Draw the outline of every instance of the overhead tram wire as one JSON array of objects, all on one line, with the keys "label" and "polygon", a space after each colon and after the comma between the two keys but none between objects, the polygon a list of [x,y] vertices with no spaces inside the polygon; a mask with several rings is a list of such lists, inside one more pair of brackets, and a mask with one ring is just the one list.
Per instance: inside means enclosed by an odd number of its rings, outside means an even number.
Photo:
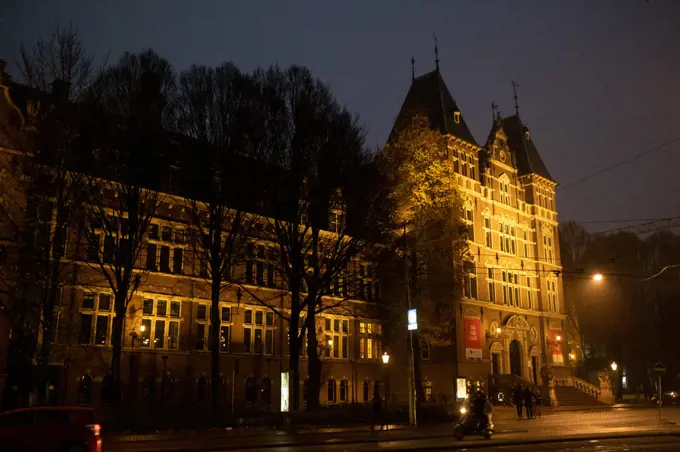
[{"label": "overhead tram wire", "polygon": [[672,139],[653,147],[640,152],[629,158],[620,161],[614,164],[572,181],[566,184],[557,186],[557,190],[564,190],[567,188],[574,186],[607,172],[634,161],[644,156],[667,147],[676,143],[680,143],[680,136]]}]

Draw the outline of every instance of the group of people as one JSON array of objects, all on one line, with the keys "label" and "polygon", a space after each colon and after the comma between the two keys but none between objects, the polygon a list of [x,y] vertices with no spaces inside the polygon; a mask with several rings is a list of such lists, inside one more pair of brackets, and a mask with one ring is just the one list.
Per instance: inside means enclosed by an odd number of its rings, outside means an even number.
[{"label": "group of people", "polygon": [[542,397],[539,389],[532,390],[531,386],[529,385],[524,386],[520,384],[516,384],[513,389],[513,401],[517,410],[518,418],[522,419],[522,412],[524,407],[527,419],[530,419],[541,416]]}]

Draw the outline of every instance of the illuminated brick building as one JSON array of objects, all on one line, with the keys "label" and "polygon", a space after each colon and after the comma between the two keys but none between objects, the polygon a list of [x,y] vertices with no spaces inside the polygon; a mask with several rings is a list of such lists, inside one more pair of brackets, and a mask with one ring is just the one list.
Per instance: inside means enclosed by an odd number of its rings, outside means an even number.
[{"label": "illuminated brick building", "polygon": [[[473,260],[468,263],[463,298],[455,310],[458,349],[425,347],[422,358],[422,377],[433,393],[451,392],[449,385],[454,376],[486,383],[489,377],[512,374],[534,383],[547,384],[547,376],[551,371],[558,379],[573,375],[573,367],[581,358],[580,341],[565,312],[559,255],[558,219],[555,198],[555,182],[540,156],[530,131],[517,113],[503,119],[494,107],[494,117],[486,142],[480,143],[473,137],[458,106],[447,88],[438,67],[435,71],[413,78],[396,123],[415,114],[428,116],[432,128],[440,131],[448,140],[448,155],[456,175],[463,204],[463,218],[468,227],[469,251]],[[457,358],[457,368],[447,365]]]}]

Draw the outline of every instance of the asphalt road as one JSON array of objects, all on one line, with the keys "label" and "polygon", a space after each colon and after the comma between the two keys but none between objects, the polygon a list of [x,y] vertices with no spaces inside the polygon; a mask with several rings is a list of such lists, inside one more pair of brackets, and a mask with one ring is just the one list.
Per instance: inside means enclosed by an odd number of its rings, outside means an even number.
[{"label": "asphalt road", "polygon": [[[500,412],[495,420],[497,433],[491,440],[470,436],[459,442],[452,437],[452,426],[446,425],[415,430],[406,429],[377,432],[363,430],[319,432],[300,434],[292,434],[281,432],[263,432],[251,435],[217,435],[201,434],[185,437],[158,438],[152,441],[104,441],[107,452],[122,450],[129,452],[176,451],[193,452],[241,452],[257,450],[265,450],[273,452],[303,451],[338,452],[344,451],[453,450],[465,449],[488,450],[488,446],[496,450],[500,447],[512,450],[625,450],[621,445],[630,443],[632,448],[651,450],[652,445],[660,450],[680,450],[680,409],[670,408],[664,410],[661,424],[654,409],[613,409],[594,411],[560,411],[551,413],[539,419],[527,420],[518,420],[509,412]],[[637,440],[630,435],[649,437],[646,445],[637,447]],[[616,438],[599,443],[592,443],[588,441],[605,438]],[[564,439],[572,442],[560,444]]]}]

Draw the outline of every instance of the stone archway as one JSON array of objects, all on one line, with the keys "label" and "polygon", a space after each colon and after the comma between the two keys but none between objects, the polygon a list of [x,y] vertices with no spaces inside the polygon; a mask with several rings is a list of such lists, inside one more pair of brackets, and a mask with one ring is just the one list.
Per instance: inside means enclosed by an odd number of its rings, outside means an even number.
[{"label": "stone archway", "polygon": [[509,349],[510,361],[510,373],[521,377],[522,375],[521,345],[517,339],[511,341]]}]

